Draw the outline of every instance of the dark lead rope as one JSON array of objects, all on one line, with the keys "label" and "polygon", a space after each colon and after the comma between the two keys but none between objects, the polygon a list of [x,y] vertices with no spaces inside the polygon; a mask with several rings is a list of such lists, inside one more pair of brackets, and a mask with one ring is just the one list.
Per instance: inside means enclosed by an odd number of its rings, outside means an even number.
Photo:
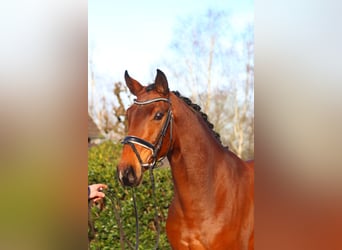
[{"label": "dark lead rope", "polygon": [[[110,194],[105,197],[110,200],[112,204],[114,213],[118,224],[120,235],[120,245],[122,250],[126,249],[124,246],[125,242],[128,244],[129,248],[133,249],[133,245],[126,238],[122,225],[120,216],[121,208],[120,199],[115,199],[115,193],[108,190],[107,193]],[[160,235],[160,226],[159,221],[158,210],[156,202],[155,187],[153,168],[150,168],[150,178],[152,186],[152,194],[153,204],[155,211],[155,217],[154,219],[157,230],[156,242],[154,250],[158,250]],[[136,236],[135,234],[136,241],[135,246],[135,250],[139,249],[140,240],[139,242],[140,230],[138,216],[137,200],[136,195],[136,187],[131,188],[135,216],[136,226]],[[93,221],[91,217],[90,207],[90,203],[88,203],[88,223],[91,223],[90,226],[95,235],[95,228],[93,225]],[[119,209],[116,208],[116,205],[118,205]]]},{"label": "dark lead rope", "polygon": [[[120,234],[120,246],[122,250],[126,249],[125,248],[124,246],[125,240],[125,236],[120,216],[121,208],[120,199],[116,198],[116,197],[115,193],[108,190],[107,192],[112,195],[108,196],[106,196],[111,202],[113,206],[113,210],[116,218]],[[118,208],[116,206],[117,204]]]},{"label": "dark lead rope", "polygon": [[150,168],[149,170],[151,183],[152,187],[152,194],[153,204],[155,212],[155,216],[154,220],[156,225],[157,231],[156,241],[155,248],[153,249],[157,250],[158,249],[160,234],[160,226],[159,221],[158,210],[156,201],[155,188],[154,176],[153,172],[153,168]]},{"label": "dark lead rope", "polygon": [[136,196],[135,189],[133,186],[132,190],[133,202],[135,214],[136,226],[136,239],[135,250],[138,250],[139,248],[139,226],[138,215],[136,201]]},{"label": "dark lead rope", "polygon": [[[150,168],[149,170],[151,183],[152,187],[152,192],[153,206],[155,211],[155,215],[154,220],[156,226],[157,232],[156,239],[156,243],[154,249],[157,250],[159,245],[160,233],[160,225],[159,221],[158,210],[156,201],[155,188],[154,176],[153,172],[153,168]],[[138,250],[139,248],[139,240],[140,232],[139,228],[138,211],[136,201],[136,194],[134,186],[132,189],[132,193],[134,209],[135,214],[136,226],[136,239],[135,250]]]}]

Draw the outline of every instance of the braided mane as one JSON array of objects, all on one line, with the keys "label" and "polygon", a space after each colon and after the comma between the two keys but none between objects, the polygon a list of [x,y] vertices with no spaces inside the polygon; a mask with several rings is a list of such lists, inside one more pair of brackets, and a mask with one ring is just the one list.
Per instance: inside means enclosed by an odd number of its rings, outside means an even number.
[{"label": "braided mane", "polygon": [[[204,120],[220,144],[222,145],[222,142],[220,138],[220,134],[213,130],[214,126],[211,122],[208,121],[208,117],[207,114],[206,114],[201,111],[201,107],[199,105],[195,104],[188,98],[183,96],[177,91],[172,91],[177,97],[181,99],[189,106],[194,110],[198,112]],[[148,92],[155,89],[155,84],[153,83],[146,87],[146,91]],[[228,147],[226,146],[224,147],[228,149]]]},{"label": "braided mane", "polygon": [[220,138],[220,134],[213,130],[214,126],[211,122],[209,122],[207,114],[206,114],[201,111],[201,107],[199,105],[195,104],[188,98],[183,96],[177,91],[172,91],[177,97],[183,100],[186,104],[199,113],[206,123],[207,125],[210,129],[214,135],[215,137],[220,143],[222,146],[222,142]]}]

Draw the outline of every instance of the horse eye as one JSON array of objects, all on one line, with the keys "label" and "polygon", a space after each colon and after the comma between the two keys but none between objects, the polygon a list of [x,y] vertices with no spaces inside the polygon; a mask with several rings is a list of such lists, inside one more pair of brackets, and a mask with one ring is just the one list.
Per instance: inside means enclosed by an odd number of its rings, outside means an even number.
[{"label": "horse eye", "polygon": [[161,112],[157,112],[154,118],[156,120],[161,120],[164,114]]}]

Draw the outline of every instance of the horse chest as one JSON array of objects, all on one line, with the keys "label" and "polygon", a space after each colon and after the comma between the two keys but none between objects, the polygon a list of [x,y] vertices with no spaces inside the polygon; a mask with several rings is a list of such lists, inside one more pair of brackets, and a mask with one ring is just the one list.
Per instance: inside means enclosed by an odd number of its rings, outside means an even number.
[{"label": "horse chest", "polygon": [[179,218],[177,219],[178,218],[172,220],[168,219],[166,227],[167,231],[167,235],[170,243],[172,247],[172,249],[183,250],[188,249],[208,249],[208,244],[206,243],[198,229],[193,228],[188,226],[187,222]]},{"label": "horse chest", "polygon": [[234,217],[227,216],[227,212],[224,208],[218,213],[209,213],[205,214],[198,212],[197,214],[193,213],[194,210],[184,211],[177,202],[173,201],[169,208],[169,211],[166,226],[167,235],[170,243],[173,249],[181,250],[185,249],[190,250],[200,250],[204,249],[211,250],[224,250],[231,249],[242,250],[253,249],[251,245],[249,246],[248,242],[249,236],[245,237],[237,228],[241,227],[238,222],[234,220]]},{"label": "horse chest", "polygon": [[169,209],[169,213],[166,226],[167,234],[170,243],[173,248],[178,250],[187,249],[212,249],[211,245],[216,233],[217,228],[211,228],[209,224],[213,224],[205,221],[201,216],[197,216],[194,214],[189,215],[189,214],[179,210],[173,203]]}]

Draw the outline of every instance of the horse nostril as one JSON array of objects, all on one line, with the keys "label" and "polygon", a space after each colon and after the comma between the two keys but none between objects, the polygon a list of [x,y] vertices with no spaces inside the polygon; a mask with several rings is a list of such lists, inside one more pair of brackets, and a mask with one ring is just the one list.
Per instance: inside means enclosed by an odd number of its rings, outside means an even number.
[{"label": "horse nostril", "polygon": [[132,186],[136,183],[136,179],[137,179],[133,168],[134,167],[130,166],[129,167],[125,169],[123,174],[122,178],[121,178],[124,185],[127,186]]}]

